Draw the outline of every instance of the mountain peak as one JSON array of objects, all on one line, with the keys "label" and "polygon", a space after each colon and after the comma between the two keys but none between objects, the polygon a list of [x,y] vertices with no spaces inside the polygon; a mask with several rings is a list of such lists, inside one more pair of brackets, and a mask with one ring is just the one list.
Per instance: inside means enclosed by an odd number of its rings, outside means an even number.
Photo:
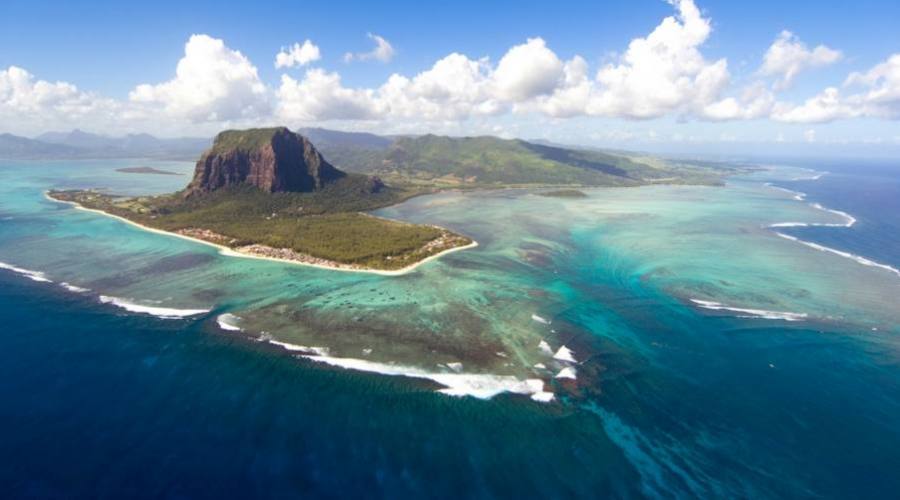
[{"label": "mountain peak", "polygon": [[292,132],[285,127],[273,127],[242,130],[227,130],[218,134],[211,148],[204,153],[197,164],[194,176],[186,191],[188,196],[240,185],[250,185],[266,192],[306,192],[320,190],[327,184],[347,176],[326,161],[307,138]]}]

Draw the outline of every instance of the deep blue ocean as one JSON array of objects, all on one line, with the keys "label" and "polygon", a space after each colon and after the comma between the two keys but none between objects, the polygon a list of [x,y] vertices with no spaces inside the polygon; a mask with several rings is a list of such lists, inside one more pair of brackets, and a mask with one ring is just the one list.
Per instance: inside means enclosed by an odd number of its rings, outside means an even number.
[{"label": "deep blue ocean", "polygon": [[842,231],[829,228],[806,228],[796,233],[806,239],[900,268],[900,216],[900,161],[876,160],[839,160],[819,161],[801,164],[808,167],[829,173],[818,179],[782,182],[777,185],[807,193],[809,201],[821,203],[829,208],[845,211],[853,215],[857,220],[851,231]]},{"label": "deep blue ocean", "polygon": [[[211,316],[176,321],[129,314],[10,272],[0,273],[0,495],[5,498],[502,498],[693,497],[703,490],[719,497],[896,498],[900,485],[900,342],[766,323],[752,327],[732,318],[690,319],[672,331],[689,332],[676,339],[650,318],[626,318],[647,328],[635,345],[666,344],[669,356],[652,370],[634,365],[630,353],[607,349],[601,405],[542,405],[504,394],[489,401],[449,397],[419,389],[410,380],[324,369],[262,344],[223,333],[212,326]],[[850,213],[859,220],[852,229],[815,227],[791,229],[798,237],[900,268],[900,164],[846,162],[813,166],[830,173],[817,181],[784,181],[777,185],[807,193],[808,200]],[[589,305],[579,305],[571,315],[589,317]],[[697,428],[716,430],[715,434],[692,433]],[[690,435],[692,447],[683,447],[681,438]]]}]

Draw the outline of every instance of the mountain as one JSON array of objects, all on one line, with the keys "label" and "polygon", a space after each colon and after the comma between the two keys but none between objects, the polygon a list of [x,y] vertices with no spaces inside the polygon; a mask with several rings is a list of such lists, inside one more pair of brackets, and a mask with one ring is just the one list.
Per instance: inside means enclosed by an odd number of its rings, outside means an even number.
[{"label": "mountain", "polygon": [[297,131],[305,135],[314,142],[319,150],[330,162],[339,167],[351,171],[365,172],[371,170],[370,165],[379,165],[385,153],[394,141],[394,139],[369,133],[349,132],[337,131],[319,128],[304,128]]},{"label": "mountain", "polygon": [[345,170],[374,174],[394,183],[430,184],[439,187],[490,187],[514,185],[561,185],[628,186],[659,182],[692,182],[709,183],[718,180],[711,172],[687,166],[675,166],[662,161],[644,161],[639,158],[605,152],[538,144],[521,140],[508,140],[490,136],[470,137],[450,137],[430,135],[397,138],[385,149],[367,149],[356,146],[345,146],[340,154],[333,156],[332,150],[323,148],[323,155]]},{"label": "mountain", "polygon": [[[563,145],[541,141],[512,140],[489,136],[453,137],[432,135],[387,137],[369,133],[336,131],[320,128],[302,128],[297,131],[312,142],[327,163],[343,171],[378,176],[393,185],[424,189],[551,185],[630,186],[653,183],[716,184],[732,170],[717,164],[659,158],[651,155]],[[146,134],[133,134],[120,137],[111,137],[74,130],[66,133],[56,132],[42,134],[35,143],[27,147],[19,144],[0,144],[0,157],[19,158],[138,158],[194,159],[210,146],[210,140],[193,138],[162,139]],[[355,179],[356,183],[365,188],[363,180]]]},{"label": "mountain", "polygon": [[114,138],[85,132],[79,129],[75,129],[70,132],[47,132],[36,137],[36,139],[45,142],[64,145],[75,148],[93,150],[115,147],[117,140]]},{"label": "mountain", "polygon": [[362,213],[394,204],[429,190],[386,186],[377,177],[341,171],[324,159],[309,139],[284,127],[224,131],[217,135],[211,147],[199,157],[191,183],[181,192],[162,195],[127,197],[91,189],[52,191],[47,196],[125,218],[142,225],[227,246],[237,253],[335,268],[361,270],[394,270],[403,268],[451,249],[469,246],[473,240],[439,227],[388,220]]},{"label": "mountain", "polygon": [[[252,186],[267,193],[284,192],[308,192],[321,190],[326,186],[348,176],[327,162],[308,139],[283,127],[257,129],[224,131],[217,135],[211,148],[205,152],[197,163],[193,179],[185,191],[186,196],[239,186]],[[377,189],[379,183],[373,179],[372,188]]]},{"label": "mountain", "polygon": [[388,148],[393,143],[392,139],[370,133],[356,132],[347,132],[331,130],[322,128],[301,128],[296,131],[307,137],[313,142],[322,150],[341,147],[358,148],[376,150],[383,150]]},{"label": "mountain", "polygon": [[11,159],[62,158],[73,157],[80,153],[78,149],[63,145],[50,143],[13,135],[8,134],[0,134],[0,158]]},{"label": "mountain", "polygon": [[210,140],[203,138],[183,138],[163,139],[147,134],[130,134],[119,137],[114,137],[90,133],[76,129],[70,132],[48,132],[40,135],[36,139],[45,143],[67,146],[73,148],[73,157],[82,158],[124,158],[128,157],[181,159],[194,158],[210,145]]}]

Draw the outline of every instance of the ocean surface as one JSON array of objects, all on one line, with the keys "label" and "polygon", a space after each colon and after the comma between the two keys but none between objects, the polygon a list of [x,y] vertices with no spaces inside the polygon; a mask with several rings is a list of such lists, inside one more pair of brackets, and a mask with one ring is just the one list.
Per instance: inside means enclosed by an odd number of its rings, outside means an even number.
[{"label": "ocean surface", "polygon": [[378,497],[383,498],[692,498],[887,498],[900,489],[900,163],[839,162],[781,165],[730,180],[725,187],[669,186],[589,190],[585,199],[554,199],[519,190],[424,196],[378,212],[385,217],[444,225],[477,239],[479,248],[450,254],[399,277],[333,271],[220,255],[215,248],[147,231],[44,198],[46,189],[96,187],[127,195],[162,193],[182,188],[189,177],[119,173],[115,168],[142,165],[189,174],[190,163],[117,161],[0,162],[0,481],[6,498]]}]

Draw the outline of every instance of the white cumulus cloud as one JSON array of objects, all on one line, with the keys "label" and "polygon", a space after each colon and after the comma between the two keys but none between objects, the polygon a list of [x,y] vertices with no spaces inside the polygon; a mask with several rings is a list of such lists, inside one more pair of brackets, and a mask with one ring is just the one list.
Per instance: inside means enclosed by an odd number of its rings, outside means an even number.
[{"label": "white cumulus cloud", "polygon": [[891,119],[900,119],[900,52],[890,56],[886,61],[875,66],[865,73],[852,73],[845,82],[846,87],[863,87],[865,91],[854,96],[853,103],[861,108],[862,112],[868,116]]},{"label": "white cumulus cloud", "polygon": [[823,123],[842,118],[847,118],[858,115],[860,110],[854,108],[841,98],[840,91],[834,87],[829,87],[818,94],[806,100],[803,104],[795,106],[785,103],[778,103],[772,113],[772,118],[778,121],[793,123]]},{"label": "white cumulus cloud", "polygon": [[378,98],[383,110],[392,117],[440,121],[465,119],[472,115],[494,114],[502,109],[502,104],[492,97],[490,90],[491,67],[487,59],[474,60],[457,53],[453,53],[438,61],[429,69],[410,78],[397,74],[392,75],[385,84],[378,89]]},{"label": "white cumulus cloud", "polygon": [[770,114],[775,105],[775,96],[766,86],[763,82],[758,81],[745,87],[738,97],[729,97],[707,104],[700,112],[700,116],[710,121],[740,120],[763,118]]},{"label": "white cumulus cloud", "polygon": [[308,38],[303,44],[295,43],[289,47],[285,48],[283,47],[276,56],[274,65],[276,69],[303,66],[315,61],[319,60],[321,56],[319,47],[312,43]]},{"label": "white cumulus cloud", "polygon": [[896,120],[900,118],[900,53],[892,55],[885,61],[876,65],[866,72],[855,72],[850,74],[844,84],[844,91],[851,91],[845,95],[836,87],[829,87],[799,105],[793,105],[789,103],[778,103],[771,117],[778,121],[798,123],[820,123],[849,118],[862,117]]},{"label": "white cumulus cloud", "polygon": [[[369,95],[372,103],[366,107],[370,119],[414,118],[427,121],[460,120],[475,116],[492,116],[510,111],[542,113],[556,118],[582,115],[635,118],[653,118],[675,113],[697,116],[706,119],[734,119],[763,114],[769,107],[770,94],[754,95],[748,90],[740,101],[722,101],[720,95],[729,82],[726,59],[708,61],[699,50],[711,32],[709,19],[703,17],[692,0],[681,0],[675,4],[677,14],[665,18],[648,36],[632,40],[626,51],[615,63],[604,66],[591,78],[587,61],[578,55],[565,62],[549,48],[543,38],[533,38],[510,48],[495,65],[488,58],[474,59],[459,53],[453,53],[438,61],[429,69],[414,76],[394,74],[381,87],[370,89],[355,89],[356,95]],[[300,113],[312,102],[329,102],[325,100],[283,91],[282,97],[290,95],[294,102],[281,108],[295,110],[287,116],[323,116],[329,113]]]},{"label": "white cumulus cloud", "polygon": [[501,59],[498,64],[493,76],[499,96],[511,101],[520,101],[551,93],[557,86],[563,76],[563,63],[554,52],[547,48],[545,41],[540,38],[530,38],[526,43],[512,47]]},{"label": "white cumulus cloud", "polygon": [[597,88],[588,105],[588,114],[634,118],[654,118],[670,113],[700,108],[714,101],[730,80],[725,58],[709,63],[699,50],[711,32],[710,20],[703,17],[692,0],[679,0],[674,3],[678,15],[666,17],[647,37],[632,40],[618,63],[606,65],[596,74]]},{"label": "white cumulus cloud", "polygon": [[10,66],[4,70],[0,70],[0,129],[12,129],[18,132],[40,132],[65,126],[76,126],[80,123],[112,123],[116,120],[120,106],[116,101],[79,90],[75,85],[67,82],[53,82],[37,79],[25,69],[15,66]]},{"label": "white cumulus cloud", "polygon": [[344,62],[376,60],[382,62],[388,62],[394,58],[395,50],[391,44],[384,38],[376,34],[368,33],[367,37],[375,43],[375,47],[369,52],[356,53],[348,52],[344,54]]},{"label": "white cumulus cloud", "polygon": [[278,105],[275,115],[292,123],[301,122],[336,120],[360,120],[369,119],[375,116],[375,104],[372,98],[373,91],[350,89],[342,86],[340,76],[336,73],[330,73],[318,68],[308,70],[302,80],[298,81],[285,74],[281,78],[281,85],[277,91]]},{"label": "white cumulus cloud", "polygon": [[[835,63],[843,54],[822,44],[810,49],[789,31],[782,32],[768,48],[762,64],[749,83],[732,88],[727,59],[707,59],[702,50],[712,34],[711,21],[691,0],[668,0],[675,12],[661,20],[647,35],[633,39],[606,64],[593,68],[584,57],[574,54],[557,55],[542,37],[531,37],[509,48],[498,60],[452,52],[416,73],[394,73],[382,83],[368,86],[346,85],[338,72],[306,67],[302,77],[284,75],[271,86],[262,81],[253,63],[245,55],[208,34],[191,35],[169,81],[136,85],[125,100],[110,99],[81,90],[71,83],[45,81],[14,65],[0,71],[0,130],[39,132],[73,126],[99,131],[162,131],[167,135],[186,132],[208,134],[221,128],[279,123],[292,126],[342,120],[352,127],[410,131],[453,130],[463,132],[499,130],[507,133],[519,126],[513,117],[527,114],[532,123],[553,123],[564,118],[588,121],[592,117],[638,119],[668,117],[711,121],[763,119],[791,123],[818,123],[862,117],[889,120],[900,120],[900,52],[866,70],[850,74],[842,85],[833,85],[796,103],[779,101],[776,94],[791,85],[802,71]],[[273,62],[277,69],[307,66],[321,58],[321,51],[310,39],[281,49]],[[371,51],[346,55],[348,61],[390,61],[396,51],[382,36],[368,34],[374,45]]]},{"label": "white cumulus cloud", "polygon": [[586,107],[594,92],[594,83],[588,76],[588,65],[585,59],[580,56],[575,56],[563,65],[562,78],[560,84],[551,95],[537,98],[537,107],[543,113],[555,118],[565,118],[585,114],[587,111]]},{"label": "white cumulus cloud", "polygon": [[185,46],[185,55],[177,64],[175,78],[162,83],[137,85],[129,94],[129,100],[136,105],[161,106],[171,116],[188,120],[192,122],[221,121],[255,118],[269,113],[268,90],[258,76],[256,67],[242,54],[226,46],[222,40],[201,34],[191,36]]},{"label": "white cumulus cloud", "polygon": [[798,74],[805,70],[829,65],[838,61],[843,57],[841,52],[823,45],[819,45],[810,50],[796,35],[786,30],[781,32],[765,54],[763,63],[760,69],[761,75],[778,77],[774,85],[777,90],[782,90],[790,87]]}]

